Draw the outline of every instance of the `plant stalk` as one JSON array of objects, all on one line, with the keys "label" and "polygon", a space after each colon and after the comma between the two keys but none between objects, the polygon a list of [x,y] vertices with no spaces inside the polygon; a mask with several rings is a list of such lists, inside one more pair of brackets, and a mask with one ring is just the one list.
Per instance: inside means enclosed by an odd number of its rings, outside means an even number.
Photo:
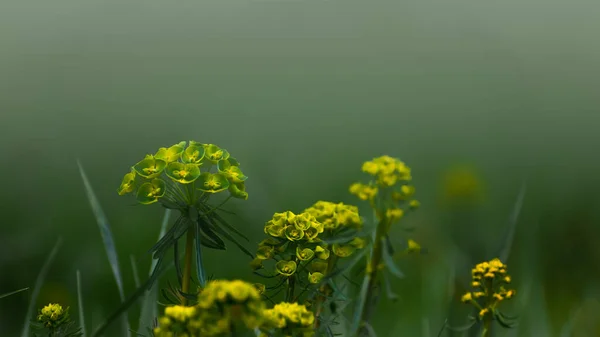
[{"label": "plant stalk", "polygon": [[[325,293],[327,289],[327,284],[323,284],[320,288],[320,293],[317,297],[315,304],[315,317],[314,328],[316,329],[320,327],[320,317],[322,313],[323,309],[323,305],[326,299],[326,295]],[[331,256],[328,260],[328,265],[326,271],[326,275],[331,273],[337,261],[337,256]]]},{"label": "plant stalk", "polygon": [[[365,282],[368,282],[366,295],[362,306],[360,316],[360,323],[369,322],[372,309],[371,307],[375,294],[375,288],[379,279],[377,278],[380,264],[382,259],[382,245],[381,240],[385,234],[386,226],[386,220],[381,220],[378,224],[375,235],[371,257],[368,265],[365,277]],[[359,328],[359,335],[364,335],[364,328]]]},{"label": "plant stalk", "polygon": [[[188,294],[190,289],[190,285],[192,269],[192,260],[194,245],[194,233],[192,230],[188,230],[187,233],[185,253],[184,260],[184,265],[182,285],[182,293]],[[187,298],[184,297],[182,300],[182,304],[185,305],[188,303]]]}]

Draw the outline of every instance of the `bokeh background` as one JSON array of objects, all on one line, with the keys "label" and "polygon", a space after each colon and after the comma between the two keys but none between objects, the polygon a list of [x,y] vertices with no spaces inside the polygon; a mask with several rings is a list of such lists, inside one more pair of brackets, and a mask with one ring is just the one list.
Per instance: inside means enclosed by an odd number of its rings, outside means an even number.
[{"label": "bokeh background", "polygon": [[[119,296],[75,161],[80,159],[112,225],[127,293],[134,289],[130,255],[144,276],[151,262],[146,252],[157,237],[163,212],[159,207],[133,206],[134,200],[115,193],[124,172],[146,154],[184,139],[215,143],[227,148],[241,163],[248,176],[249,201],[234,201],[227,206],[238,214],[229,219],[256,243],[262,238],[262,226],[275,211],[304,209],[319,199],[359,204],[347,191],[349,184],[361,178],[360,163],[383,154],[399,157],[411,167],[422,208],[404,221],[417,229],[413,235],[430,253],[400,262],[407,277],[392,284],[400,299],[396,304],[384,299],[374,325],[380,336],[435,336],[451,310],[450,298],[460,295],[459,281],[471,261],[486,258],[500,242],[522,183],[527,180],[527,190],[508,263],[519,294],[509,312],[521,315],[521,325],[511,336],[560,336],[568,320],[580,336],[597,336],[600,258],[598,212],[600,121],[600,3],[589,1],[528,0],[284,1],[243,1],[1,0],[0,5],[0,169],[0,293],[32,286],[44,260],[59,235],[65,240],[38,299],[39,305],[56,300],[77,309],[75,270],[81,270],[89,329],[119,305]],[[215,277],[253,279],[244,255],[233,248],[226,252],[208,252],[206,267]],[[17,336],[23,324],[30,291],[0,300],[0,336]],[[129,317],[137,322],[136,306]]]}]

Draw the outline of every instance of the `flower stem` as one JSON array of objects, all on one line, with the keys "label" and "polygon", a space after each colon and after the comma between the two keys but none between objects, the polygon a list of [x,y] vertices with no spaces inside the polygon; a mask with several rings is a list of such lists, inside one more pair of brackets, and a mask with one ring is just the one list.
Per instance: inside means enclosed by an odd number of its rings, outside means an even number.
[{"label": "flower stem", "polygon": [[[367,269],[365,277],[365,282],[367,282],[367,291],[364,300],[360,309],[360,324],[369,322],[374,298],[375,294],[375,290],[378,280],[378,272],[382,257],[382,248],[381,239],[384,237],[386,228],[386,222],[382,219],[378,224],[374,238],[373,249]],[[359,328],[359,335],[364,335],[364,328]]]},{"label": "flower stem", "polygon": [[491,318],[487,318],[487,316],[483,323],[483,328],[481,337],[487,337],[491,336],[491,322],[492,324]]},{"label": "flower stem", "polygon": [[288,302],[292,302],[294,297],[295,283],[295,275],[290,275],[292,276],[288,277],[288,286],[285,301]]},{"label": "flower stem", "polygon": [[[192,230],[188,230],[187,234],[184,261],[184,265],[182,285],[182,292],[188,295],[189,291],[191,278],[192,268],[192,257],[194,246],[194,233]],[[188,302],[186,298],[183,298],[182,303],[184,306]]]},{"label": "flower stem", "polygon": [[[319,319],[322,313],[323,309],[323,305],[326,299],[327,284],[323,284],[320,288],[320,292],[317,297],[315,304],[315,317],[314,328],[319,328],[321,320]],[[326,272],[327,276],[333,269],[337,260],[337,256],[330,256],[327,267]]]}]

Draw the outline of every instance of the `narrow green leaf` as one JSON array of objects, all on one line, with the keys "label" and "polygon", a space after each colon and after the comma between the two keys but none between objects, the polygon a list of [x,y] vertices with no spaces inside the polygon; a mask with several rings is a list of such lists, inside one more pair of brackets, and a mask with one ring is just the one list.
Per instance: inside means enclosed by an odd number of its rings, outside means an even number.
[{"label": "narrow green leaf", "polygon": [[503,241],[502,246],[500,249],[498,256],[501,261],[505,262],[508,260],[514,238],[516,227],[523,203],[527,187],[524,181],[521,188],[514,206],[509,218],[509,221]]},{"label": "narrow green leaf", "polygon": [[55,258],[60,247],[62,243],[62,238],[59,237],[53,248],[50,253],[46,259],[44,264],[40,270],[33,289],[32,295],[30,300],[24,325],[22,332],[21,337],[29,337],[30,323],[31,318],[35,310],[36,303],[39,293],[44,282],[50,266]]},{"label": "narrow green leaf", "polygon": [[85,320],[83,302],[82,292],[81,277],[80,272],[78,269],[76,272],[77,289],[78,303],[78,309],[81,333],[82,333],[82,337],[86,337]]},{"label": "narrow green leaf", "polygon": [[[81,177],[85,187],[87,197],[97,221],[101,234],[106,252],[113,274],[115,281],[117,285],[121,302],[125,301],[125,296],[122,278],[116,248],[108,220],[100,204],[80,162],[77,161]],[[127,315],[123,315],[123,336],[129,337],[129,324]]]},{"label": "narrow green leaf", "polygon": [[389,253],[394,251],[389,248],[387,242],[386,238],[381,238],[382,250],[382,256],[385,262],[385,264],[390,273],[398,278],[404,278],[404,275],[400,269],[398,268],[393,260],[393,256]]},{"label": "narrow green leaf", "polygon": [[[142,284],[141,287],[137,288],[114,312],[107,317],[103,323],[101,323],[91,335],[91,337],[97,337],[101,336],[109,326],[117,320],[141,297],[152,287],[154,280],[153,278],[150,278]],[[157,265],[153,273],[157,278],[162,275],[174,265],[172,261],[168,266],[161,268],[162,258]],[[129,329],[127,332],[129,333]]]},{"label": "narrow green leaf", "polygon": [[[142,329],[151,327],[154,319],[158,316],[158,307],[157,305],[158,295],[155,283],[153,284],[150,289],[146,291],[142,303],[140,317],[139,322],[138,331],[142,331]],[[160,230],[157,241],[160,241],[164,237],[171,213],[171,209],[166,209],[162,222]],[[153,259],[149,273],[149,277],[151,277],[153,271],[157,264],[157,260]]]},{"label": "narrow green leaf", "polygon": [[368,250],[368,249],[364,248],[366,249],[361,249],[359,253],[354,255],[350,260],[350,261],[343,266],[336,269],[327,275],[326,275],[324,279],[330,279],[336,277],[336,276],[344,273],[349,270],[357,264],[366,254]]},{"label": "narrow green leaf", "polygon": [[254,258],[254,256],[252,252],[251,252],[236,240],[233,236],[223,229],[218,226],[215,226],[211,228],[216,232],[224,237],[238,247],[241,251],[247,255],[252,258]]},{"label": "narrow green leaf", "polygon": [[370,277],[368,273],[364,278],[363,283],[361,287],[355,309],[351,326],[351,336],[356,336],[360,328],[362,321],[362,313],[364,309],[366,301],[367,294],[369,290]]},{"label": "narrow green leaf", "polygon": [[196,220],[194,226],[195,230],[196,238],[199,238],[195,241],[196,259],[196,268],[197,278],[199,282],[200,287],[204,288],[206,284],[206,276],[204,267],[203,263],[202,250],[202,246],[199,239],[200,237],[200,225]]},{"label": "narrow green leaf", "polygon": [[130,259],[132,270],[133,275],[134,279],[134,283],[137,289],[140,285],[140,280],[138,271],[135,259],[136,258],[132,255],[130,255]]},{"label": "narrow green leaf", "polygon": [[25,288],[14,291],[0,295],[0,299],[16,294],[27,290],[30,288],[28,287],[26,288]]}]

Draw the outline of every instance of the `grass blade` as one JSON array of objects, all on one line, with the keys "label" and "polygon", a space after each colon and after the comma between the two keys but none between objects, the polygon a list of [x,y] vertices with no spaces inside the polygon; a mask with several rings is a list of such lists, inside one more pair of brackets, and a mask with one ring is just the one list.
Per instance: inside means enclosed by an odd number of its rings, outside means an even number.
[{"label": "grass blade", "polygon": [[48,271],[62,243],[62,238],[59,237],[56,243],[47,258],[37,277],[29,304],[25,321],[21,336],[24,337],[29,337],[30,325],[30,321],[32,316],[35,309],[37,298],[39,294],[41,288],[43,284]]},{"label": "grass blade", "polygon": [[140,285],[140,280],[138,271],[135,259],[136,258],[132,255],[130,255],[130,259],[133,275],[134,279],[134,283],[137,289]]},{"label": "grass blade", "polygon": [[[140,288],[138,288],[102,323],[96,329],[91,335],[91,337],[98,337],[102,335],[110,325],[125,313],[140,297],[144,295],[151,286],[154,279],[150,278],[142,284]],[[171,261],[170,264],[161,268],[161,265],[157,265],[158,270],[156,272],[157,277],[162,275],[175,264]],[[126,332],[129,333],[129,330]]]},{"label": "grass blade", "polygon": [[83,305],[81,278],[80,272],[78,269],[76,272],[77,285],[78,307],[79,318],[82,335],[82,337],[86,337],[85,320]]},{"label": "grass blade", "polygon": [[[155,285],[153,285],[152,288],[147,291],[143,299],[141,309],[140,317],[139,322],[138,331],[143,331],[146,327],[151,327],[153,322],[154,318],[158,316],[158,305],[157,307],[158,295],[157,290]],[[165,214],[163,218],[159,235],[157,241],[159,241],[164,237],[171,213],[171,209],[166,209]],[[149,273],[150,277],[158,261],[157,259],[153,259]]]},{"label": "grass blade", "polygon": [[[116,248],[108,220],[97,198],[81,164],[78,160],[77,162],[79,169],[85,188],[87,197],[96,218],[101,234],[106,252],[118,289],[121,301],[121,302],[125,302],[125,296],[123,284]],[[128,320],[126,314],[123,317],[123,326],[124,332],[123,336],[130,336]]]},{"label": "grass blade", "polygon": [[356,306],[353,317],[351,328],[351,336],[356,336],[359,331],[361,327],[362,319],[361,314],[362,316],[363,309],[366,304],[366,300],[368,289],[369,291],[370,275],[365,275],[357,301]]},{"label": "grass blade", "polygon": [[199,283],[200,287],[204,288],[206,284],[206,278],[205,271],[203,263],[202,250],[202,246],[199,239],[200,235],[200,224],[196,222],[194,225],[196,237],[197,239],[195,243],[196,256],[195,261],[196,259],[196,268],[197,276]]},{"label": "grass blade", "polygon": [[0,299],[11,296],[12,295],[25,291],[29,289],[29,287],[25,288],[14,291],[0,295]]},{"label": "grass blade", "polygon": [[512,245],[514,238],[516,227],[521,210],[527,187],[524,181],[510,216],[507,230],[504,237],[503,244],[500,250],[499,255],[500,260],[506,263],[509,257]]}]

